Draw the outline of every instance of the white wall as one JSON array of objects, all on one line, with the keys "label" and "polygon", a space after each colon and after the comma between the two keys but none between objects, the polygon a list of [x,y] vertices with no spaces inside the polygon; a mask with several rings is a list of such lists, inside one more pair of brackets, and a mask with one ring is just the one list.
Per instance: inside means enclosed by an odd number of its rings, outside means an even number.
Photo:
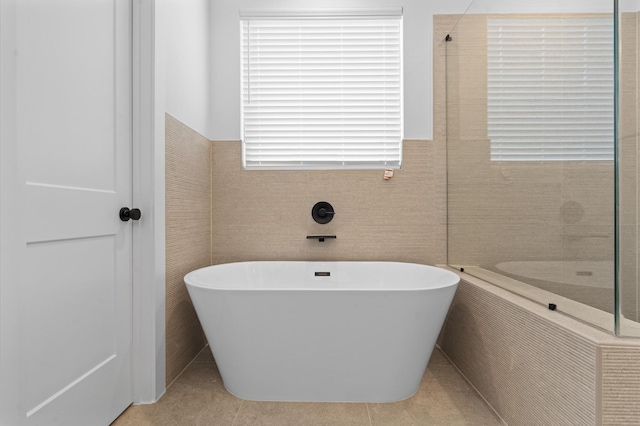
[{"label": "white wall", "polygon": [[[609,13],[613,11],[613,0],[548,0],[526,1],[502,0],[468,0],[466,3],[468,7],[467,13],[574,13],[582,12],[589,13]],[[448,9],[448,5],[444,4],[434,4],[433,8]],[[436,13],[460,13],[448,11]],[[620,0],[623,1],[637,1],[635,0]]]},{"label": "white wall", "polygon": [[209,65],[210,43],[209,0],[166,0],[161,3],[165,43],[165,91],[166,112],[196,131],[206,137],[210,137],[211,121],[210,104],[210,78]]},{"label": "white wall", "polygon": [[640,11],[640,0],[619,0],[619,8],[620,12],[636,12]]},{"label": "white wall", "polygon": [[[210,0],[211,26],[211,135],[210,139],[221,140],[240,140],[240,94],[239,18],[238,13],[240,9],[276,9],[376,7],[402,6],[404,11],[404,76],[405,98],[405,138],[432,138],[433,133],[432,62],[432,20],[434,14],[462,14],[472,2],[468,0],[429,1],[425,0],[318,0],[311,1],[293,0]],[[610,12],[614,0],[544,0],[527,2],[510,0],[476,0],[469,9],[470,13]],[[445,108],[443,104],[434,108]]]}]

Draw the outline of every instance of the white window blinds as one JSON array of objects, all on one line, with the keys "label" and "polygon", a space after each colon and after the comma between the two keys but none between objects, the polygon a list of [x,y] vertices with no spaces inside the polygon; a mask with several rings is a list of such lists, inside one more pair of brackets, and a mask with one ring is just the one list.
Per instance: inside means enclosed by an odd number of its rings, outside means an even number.
[{"label": "white window blinds", "polygon": [[491,160],[502,161],[613,160],[613,33],[612,18],[591,18],[503,19],[488,19],[488,135],[491,141]]},{"label": "white window blinds", "polygon": [[352,13],[345,16],[289,13],[287,17],[241,15],[242,51],[242,129],[244,166],[248,168],[305,169],[362,168],[399,167],[401,162],[402,121],[402,31],[401,10],[362,16]]}]

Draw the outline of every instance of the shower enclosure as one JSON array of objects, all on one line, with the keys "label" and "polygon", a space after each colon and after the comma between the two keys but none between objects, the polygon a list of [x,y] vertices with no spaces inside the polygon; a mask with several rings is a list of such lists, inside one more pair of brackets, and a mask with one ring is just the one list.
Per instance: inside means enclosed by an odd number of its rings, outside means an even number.
[{"label": "shower enclosure", "polygon": [[462,15],[436,16],[435,27],[450,28],[441,46],[446,72],[446,90],[434,93],[434,101],[446,103],[448,251],[448,264],[563,313],[623,336],[640,337],[640,290],[638,282],[638,127],[640,123],[639,90],[640,2],[574,1],[507,2],[496,0],[474,0]]}]

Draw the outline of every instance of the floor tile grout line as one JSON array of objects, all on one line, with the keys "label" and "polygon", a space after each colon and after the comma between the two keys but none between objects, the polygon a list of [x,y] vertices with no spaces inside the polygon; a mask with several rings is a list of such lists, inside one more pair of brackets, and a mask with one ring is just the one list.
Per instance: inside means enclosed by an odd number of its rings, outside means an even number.
[{"label": "floor tile grout line", "polygon": [[172,385],[182,376],[191,365],[195,363],[195,361],[198,357],[209,345],[207,343],[190,362],[184,368],[171,382],[170,384],[166,385],[164,394],[161,396],[164,396]]},{"label": "floor tile grout line", "polygon": [[240,412],[240,410],[241,410],[245,400],[243,399],[241,399],[241,403],[239,407],[235,417],[233,421],[232,426],[234,426],[235,425]]},{"label": "floor tile grout line", "polygon": [[369,407],[369,403],[366,403],[367,412],[369,421],[369,426],[372,426],[372,421],[370,412]]}]

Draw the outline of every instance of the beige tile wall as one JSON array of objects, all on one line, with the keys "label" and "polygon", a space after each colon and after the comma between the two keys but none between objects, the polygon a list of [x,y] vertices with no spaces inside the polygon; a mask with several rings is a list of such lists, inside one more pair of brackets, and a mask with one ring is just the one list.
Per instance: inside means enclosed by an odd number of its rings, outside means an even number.
[{"label": "beige tile wall", "polygon": [[[636,185],[635,212],[631,217],[635,216],[635,232],[638,236],[640,228],[640,186],[638,183],[640,180],[640,111],[639,103],[640,97],[640,11],[635,15],[635,56],[636,60],[635,69],[635,87],[636,99],[630,103],[635,106],[636,114],[635,127],[636,131],[634,136],[631,139],[632,153],[635,149],[636,156],[635,171],[635,180],[633,174],[627,178]],[[631,249],[634,256],[628,256],[627,265],[631,265],[630,268],[629,278],[624,285],[631,293],[635,292],[637,301],[636,306],[636,320],[640,322],[640,239],[636,237],[635,246]],[[634,33],[632,31],[629,37],[631,39]],[[623,277],[624,281],[628,279]]]},{"label": "beige tile wall", "polygon": [[601,353],[602,375],[602,425],[640,425],[640,347],[611,346],[607,345],[600,348]]},{"label": "beige tile wall", "polygon": [[[378,260],[412,262],[427,264],[444,263],[446,254],[445,193],[444,147],[428,140],[406,140],[404,144],[403,167],[389,180],[383,180],[383,170],[313,171],[270,171],[242,170],[241,141],[214,141],[212,145],[212,258],[214,264],[252,260]],[[319,201],[326,201],[332,204],[336,213],[332,222],[322,225],[315,223],[311,216],[312,206]],[[306,235],[335,234],[338,239],[321,242],[306,239]]]},{"label": "beige tile wall", "polygon": [[621,31],[620,40],[621,45],[620,64],[620,121],[621,125],[620,148],[620,224],[621,269],[620,273],[622,311],[626,317],[633,319],[640,320],[640,289],[638,285],[638,266],[639,250],[638,227],[640,218],[638,214],[638,204],[640,188],[638,184],[640,153],[638,146],[638,125],[640,121],[640,110],[637,103],[640,98],[640,88],[638,82],[640,78],[640,68],[637,63],[640,56],[640,46],[638,30],[639,26],[639,13],[622,13],[620,24]]},{"label": "beige tile wall", "polygon": [[211,172],[210,149],[211,142],[169,115],[166,115],[165,127],[166,135],[166,326],[166,384],[170,384],[207,343],[183,281],[184,275],[193,270],[211,264],[211,200],[210,177]]}]

